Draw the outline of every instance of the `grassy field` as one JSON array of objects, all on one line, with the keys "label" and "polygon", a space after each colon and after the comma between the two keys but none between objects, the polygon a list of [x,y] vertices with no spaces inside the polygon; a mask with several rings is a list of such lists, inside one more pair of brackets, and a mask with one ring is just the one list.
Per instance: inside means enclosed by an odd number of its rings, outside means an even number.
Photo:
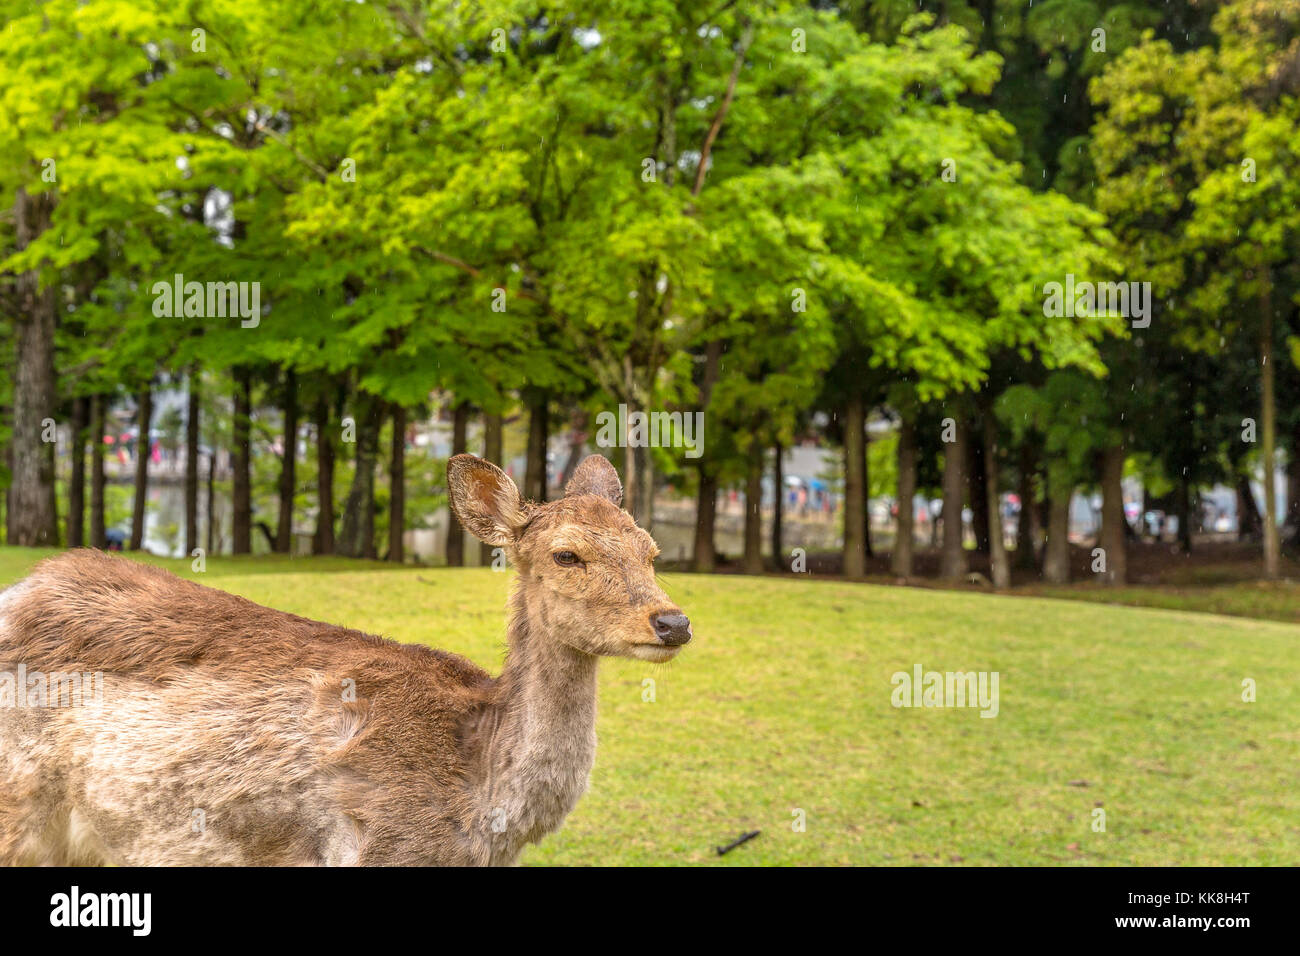
[{"label": "grassy field", "polygon": [[1149,607],[1264,619],[1300,624],[1300,583],[1293,580],[1251,580],[1199,586],[1156,585],[1113,588],[1102,585],[1038,586],[1018,589],[1017,593],[1135,607]]},{"label": "grassy field", "polygon": [[[662,584],[692,617],[696,639],[677,660],[663,667],[616,659],[602,664],[598,754],[590,791],[559,833],[525,852],[525,864],[1215,865],[1300,863],[1300,627],[1268,621],[1047,599],[791,579],[666,574]],[[394,568],[338,559],[210,559],[206,574],[190,575],[188,562],[149,560],[274,607],[464,654],[495,673],[504,651],[504,604],[512,575],[477,569]],[[890,676],[920,663],[927,670],[1000,672],[1000,713],[984,720],[975,709],[895,709]],[[0,585],[12,582],[40,555],[0,547]],[[712,848],[756,828],[762,835],[720,859]],[[1242,702],[1243,678],[1257,682],[1258,702]],[[1092,831],[1092,810],[1106,810],[1106,832]],[[656,701],[642,702],[644,678],[656,681]],[[806,814],[806,832],[791,828],[796,808]]]}]

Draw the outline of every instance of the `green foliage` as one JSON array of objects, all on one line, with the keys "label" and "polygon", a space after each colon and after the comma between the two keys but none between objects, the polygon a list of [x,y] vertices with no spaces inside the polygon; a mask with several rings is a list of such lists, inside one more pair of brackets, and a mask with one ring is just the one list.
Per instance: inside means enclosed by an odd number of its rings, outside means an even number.
[{"label": "green foliage", "polygon": [[[1071,392],[1062,405],[1039,402],[1034,428],[1064,433],[1052,449],[1083,441],[1075,415],[1096,415],[1096,442],[1125,439],[1123,422],[1160,411],[1115,396],[1146,374],[1155,395],[1169,383],[1129,359],[1118,322],[1044,315],[1041,287],[1070,273],[1099,279],[1136,269],[1197,316],[1159,348],[1210,348],[1235,328],[1225,316],[1258,291],[1253,270],[1269,265],[1285,299],[1294,293],[1296,99],[1285,69],[1296,20],[1290,0],[1269,20],[1248,0],[1225,4],[1213,24],[1198,4],[1061,0],[1033,4],[848,3],[819,11],[787,0],[723,6],[616,1],[321,6],[301,0],[213,0],[194,6],[97,0],[7,1],[0,46],[0,207],[23,189],[57,195],[52,226],[22,252],[0,218],[0,271],[37,270],[61,291],[58,357],[61,397],[129,388],[201,365],[211,390],[227,392],[226,372],[239,365],[266,383],[296,371],[306,411],[318,396],[419,406],[434,392],[500,411],[520,388],[539,385],[568,406],[694,409],[702,403],[703,355],[722,345],[708,410],[709,466],[728,481],[741,473],[750,445],[789,442],[817,402],[835,408],[854,390],[879,403],[894,384],[922,403],[1002,388],[1007,379]],[[154,284],[180,274],[193,281],[258,282],[264,312],[248,327],[235,316],[158,316]],[[258,517],[273,516],[276,469],[262,436],[256,485]],[[225,403],[205,408],[205,439],[228,445]],[[1097,213],[1043,186],[1055,183],[1090,198],[1095,168]],[[432,484],[408,490],[412,517],[442,493]],[[1259,167],[1249,190],[1235,179],[1244,149]],[[690,463],[661,448],[657,466],[673,472]],[[309,519],[311,494],[302,493],[294,511]],[[345,454],[338,463],[341,490],[352,466]]]}]

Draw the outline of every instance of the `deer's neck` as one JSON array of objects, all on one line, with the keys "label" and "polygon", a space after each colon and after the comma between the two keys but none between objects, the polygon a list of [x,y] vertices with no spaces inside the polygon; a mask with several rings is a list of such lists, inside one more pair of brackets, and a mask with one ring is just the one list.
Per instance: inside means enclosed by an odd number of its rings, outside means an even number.
[{"label": "deer's neck", "polygon": [[521,586],[511,600],[508,654],[491,715],[493,728],[484,753],[485,776],[480,793],[482,810],[487,814],[487,826],[493,860],[512,862],[525,845],[558,828],[585,790],[595,754],[596,684],[597,659],[548,636],[543,620],[529,608]]}]

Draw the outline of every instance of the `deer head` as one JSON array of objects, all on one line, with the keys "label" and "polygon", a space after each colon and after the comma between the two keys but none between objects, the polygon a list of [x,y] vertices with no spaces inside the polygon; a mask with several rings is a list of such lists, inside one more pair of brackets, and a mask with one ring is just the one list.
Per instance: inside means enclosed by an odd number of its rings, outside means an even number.
[{"label": "deer head", "polygon": [[562,499],[544,504],[523,501],[513,480],[493,464],[470,455],[457,455],[448,460],[447,471],[451,505],[462,524],[484,543],[501,548],[518,571],[528,613],[542,622],[549,637],[588,654],[631,657],[656,662],[670,660],[692,637],[690,622],[656,584],[653,562],[659,551],[653,539],[621,508],[622,486],[614,467],[602,456],[589,456],[575,470]]}]

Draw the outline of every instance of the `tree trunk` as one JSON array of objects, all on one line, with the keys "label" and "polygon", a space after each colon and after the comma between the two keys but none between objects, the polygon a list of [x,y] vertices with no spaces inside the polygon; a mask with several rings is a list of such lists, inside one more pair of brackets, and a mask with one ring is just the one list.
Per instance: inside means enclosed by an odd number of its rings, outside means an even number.
[{"label": "tree trunk", "polygon": [[1048,517],[1044,550],[1043,571],[1044,580],[1053,584],[1067,584],[1070,579],[1070,557],[1068,536],[1071,498],[1073,487],[1068,483],[1059,479],[1053,480],[1049,470],[1048,505]]},{"label": "tree trunk", "polygon": [[[55,442],[45,440],[46,420],[53,421],[56,385],[54,357],[56,314],[55,284],[41,290],[39,267],[18,274],[15,284],[17,307],[13,322],[13,426],[10,444],[11,481],[7,517],[7,540],[10,545],[51,547],[58,544],[54,458]],[[16,193],[14,216],[17,250],[24,250],[49,227],[53,203],[52,193],[30,196],[21,186]]]},{"label": "tree trunk", "polygon": [[753,574],[763,573],[761,522],[761,511],[763,460],[763,444],[755,437],[751,442],[745,496],[744,551],[743,566],[746,573]]},{"label": "tree trunk", "polygon": [[[498,467],[502,467],[503,447],[503,418],[501,414],[484,413],[484,459]],[[480,542],[480,566],[491,566],[495,546]],[[570,462],[563,477],[566,482],[577,462],[573,460],[580,451],[581,444],[579,440],[576,448],[571,451]]]},{"label": "tree trunk", "polygon": [[1020,448],[1018,486],[1017,493],[1020,499],[1020,509],[1017,521],[1017,534],[1014,567],[1023,570],[1034,570],[1037,566],[1035,551],[1036,540],[1034,523],[1035,505],[1034,484],[1035,464],[1033,450],[1027,439]]},{"label": "tree trunk", "polygon": [[[653,525],[653,463],[649,447],[637,447],[628,436],[624,453],[624,506],[633,516],[639,525],[650,531]],[[628,430],[625,437],[632,434],[632,415],[637,410],[629,401],[628,406]]]},{"label": "tree trunk", "polygon": [[235,383],[233,428],[232,535],[232,553],[237,555],[250,553],[252,520],[251,507],[251,373],[247,368],[239,367],[234,370]]},{"label": "tree trunk", "polygon": [[1107,584],[1122,586],[1127,583],[1126,568],[1126,537],[1124,531],[1126,520],[1124,514],[1122,491],[1122,482],[1125,454],[1124,445],[1111,445],[1102,451],[1101,462],[1102,520],[1099,544],[1104,554],[1106,570],[1103,577]]},{"label": "tree trunk", "polygon": [[1010,568],[1003,530],[999,492],[1000,482],[997,439],[997,423],[991,408],[987,406],[982,413],[983,445],[982,463],[984,470],[984,492],[987,540],[989,548],[991,578],[994,588],[1007,588],[1010,584]]},{"label": "tree trunk", "polygon": [[649,447],[638,448],[637,463],[638,470],[637,485],[641,503],[637,509],[638,523],[649,533],[653,534],[654,522],[654,492],[655,482],[654,457]]},{"label": "tree trunk", "polygon": [[915,421],[905,415],[900,422],[897,449],[897,469],[898,475],[896,532],[891,562],[892,573],[903,578],[911,577],[913,573],[914,535],[915,518],[914,509],[917,475]]},{"label": "tree trunk", "polygon": [[318,484],[317,489],[317,523],[313,541],[313,552],[318,555],[331,554],[335,551],[334,523],[335,519],[334,486],[335,448],[331,420],[331,401],[323,394],[317,401],[315,409],[315,424],[317,447]]},{"label": "tree trunk", "polygon": [[843,545],[843,575],[849,578],[859,578],[865,575],[866,559],[864,534],[865,524],[863,510],[865,478],[865,449],[864,444],[865,404],[861,394],[852,394],[845,404],[843,434],[845,469]]},{"label": "tree trunk", "polygon": [[357,392],[354,402],[356,448],[354,478],[345,502],[341,532],[338,539],[338,552],[351,557],[373,558],[375,554],[374,527],[374,490],[378,440],[377,418],[379,405],[378,399],[365,393]]},{"label": "tree trunk", "polygon": [[86,468],[85,455],[89,414],[89,400],[83,396],[73,400],[71,428],[72,436],[69,489],[69,504],[67,520],[67,545],[71,548],[84,547],[86,543],[85,522],[85,488]]},{"label": "tree trunk", "polygon": [[212,555],[216,553],[216,534],[215,495],[216,449],[214,448],[209,451],[207,466],[206,487],[206,537],[205,550],[207,555]]},{"label": "tree trunk", "polygon": [[[987,485],[987,468],[985,462],[985,445],[987,437],[981,423],[979,437],[972,433],[969,444],[969,497],[972,513],[972,527],[975,540],[975,550],[982,554],[990,554],[990,538],[993,519],[990,513]],[[981,414],[980,418],[992,416],[990,411]]]},{"label": "tree trunk", "polygon": [[964,470],[967,457],[967,425],[960,418],[954,417],[954,441],[946,443],[944,456],[942,520],[943,526],[943,539],[941,562],[941,578],[952,581],[963,579],[968,572],[968,568],[963,539],[963,498],[966,484]]},{"label": "tree trunk", "polygon": [[1250,484],[1249,476],[1242,474],[1237,474],[1235,483],[1238,523],[1238,541],[1258,541],[1262,539],[1263,523]]},{"label": "tree trunk", "polygon": [[388,561],[400,564],[404,562],[405,482],[404,458],[405,454],[406,412],[405,408],[395,405],[392,411],[392,430],[390,468],[390,505]]},{"label": "tree trunk", "polygon": [[1274,467],[1276,438],[1275,377],[1273,354],[1273,314],[1271,300],[1271,280],[1266,267],[1263,271],[1263,289],[1260,302],[1262,315],[1260,339],[1262,386],[1262,446],[1264,497],[1263,529],[1264,533],[1264,576],[1270,580],[1278,578],[1280,562],[1280,545],[1278,529]]},{"label": "tree trunk", "polygon": [[275,549],[278,553],[290,553],[292,548],[293,513],[296,484],[296,456],[299,412],[296,374],[292,369],[285,372],[283,407],[284,423],[282,440],[283,452],[278,488],[279,507]]},{"label": "tree trunk", "polygon": [[1041,474],[1041,482],[1044,490],[1042,500],[1037,502],[1031,512],[1031,537],[1037,543],[1041,542],[1042,547],[1045,548],[1046,537],[1049,524],[1050,501],[1047,489],[1049,482],[1050,468],[1044,468]]},{"label": "tree trunk", "polygon": [[1184,554],[1190,554],[1192,549],[1191,492],[1191,484],[1185,474],[1180,476],[1175,488],[1176,502],[1176,512],[1178,519],[1178,536],[1180,548]]},{"label": "tree trunk", "polygon": [[146,384],[138,394],[136,457],[134,475],[133,521],[129,547],[133,551],[141,550],[143,542],[147,503],[148,471],[151,444],[149,434],[152,417],[153,401],[151,386]]},{"label": "tree trunk", "polygon": [[[699,485],[697,495],[697,508],[693,549],[693,570],[702,573],[712,572],[715,568],[714,534],[716,522],[716,506],[718,486],[718,474],[701,460],[699,464]],[[702,414],[707,414],[712,392],[720,371],[720,362],[724,344],[721,339],[712,339],[706,346],[704,363],[700,386],[700,401]]]},{"label": "tree trunk", "polygon": [[582,459],[586,439],[587,417],[584,411],[579,410],[572,417],[569,444],[569,452],[558,483],[560,487],[564,486],[571,477]]},{"label": "tree trunk", "polygon": [[783,565],[783,544],[782,540],[783,532],[782,526],[784,489],[783,478],[783,447],[779,441],[773,445],[774,459],[773,477],[774,483],[774,497],[771,533],[771,547],[773,563],[779,570]]},{"label": "tree trunk", "polygon": [[[200,407],[199,372],[196,365],[190,371],[188,379],[186,429],[186,452],[184,486],[185,532],[185,554],[190,557],[199,546],[198,507],[200,426]],[[208,522],[213,520],[209,511]]]},{"label": "tree trunk", "polygon": [[101,550],[107,548],[105,509],[104,435],[107,398],[103,395],[96,395],[92,397],[91,412],[91,501],[90,546]]},{"label": "tree trunk", "polygon": [[[449,503],[448,510],[449,523],[445,551],[447,566],[458,567],[464,566],[464,531]],[[457,402],[453,409],[453,422],[452,455],[464,454],[467,450],[467,431],[469,408],[464,402]],[[529,479],[526,479],[526,486],[531,488],[530,479],[535,478],[532,462],[532,437],[530,433],[529,446]]]},{"label": "tree trunk", "polygon": [[1141,497],[1139,506],[1138,529],[1138,535],[1139,539],[1144,541],[1149,537],[1147,527],[1146,515],[1149,508],[1149,493],[1144,483],[1141,492]]},{"label": "tree trunk", "polygon": [[543,389],[529,387],[526,391],[526,402],[529,412],[529,429],[526,458],[524,497],[539,502],[547,501],[547,441],[549,433],[549,395]]},{"label": "tree trunk", "polygon": [[701,467],[697,497],[697,510],[695,528],[693,570],[700,573],[712,573],[715,569],[714,531],[716,522],[716,506],[718,487],[717,474]]},{"label": "tree trunk", "polygon": [[623,480],[624,508],[628,510],[637,518],[636,509],[640,500],[639,477],[637,465],[637,450],[630,442],[626,442],[623,451]]},{"label": "tree trunk", "polygon": [[366,426],[360,434],[364,436],[365,466],[362,470],[364,479],[359,512],[360,522],[360,557],[376,561],[378,557],[375,530],[376,507],[375,500],[376,471],[378,464],[381,403],[377,398],[371,400]]},{"label": "tree trunk", "polygon": [[863,546],[865,558],[874,558],[874,551],[872,541],[870,514],[871,484],[869,458],[869,448],[870,442],[869,431],[866,427],[866,410],[864,406],[863,470],[862,487]]},{"label": "tree trunk", "polygon": [[1289,530],[1288,546],[1293,549],[1300,546],[1300,415],[1294,419],[1291,431],[1288,459],[1286,487],[1287,507],[1286,525]]}]

